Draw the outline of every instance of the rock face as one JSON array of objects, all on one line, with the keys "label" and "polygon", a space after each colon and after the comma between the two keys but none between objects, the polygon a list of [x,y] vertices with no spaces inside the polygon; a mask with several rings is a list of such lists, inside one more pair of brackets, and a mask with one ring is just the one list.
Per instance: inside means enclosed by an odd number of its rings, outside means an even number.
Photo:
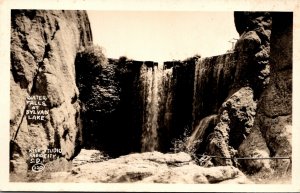
[{"label": "rock face", "polygon": [[[245,138],[244,134],[249,134],[254,122],[254,117],[256,110],[256,104],[253,99],[253,90],[249,87],[242,87],[239,91],[230,96],[223,104],[220,110],[220,119],[215,128],[212,134],[210,134],[208,139],[209,143],[207,149],[210,155],[228,158],[234,157],[237,153],[236,150],[244,139]],[[217,165],[233,165],[232,160],[228,159],[220,158],[216,158],[212,161]]]},{"label": "rock face", "polygon": [[[141,139],[143,123],[144,110],[146,109],[145,104],[145,99],[143,87],[143,82],[141,78],[142,70],[143,67],[152,69],[151,62],[148,62],[149,67],[142,61],[135,61],[129,60],[123,56],[119,59],[109,59],[94,79],[91,75],[91,81],[86,81],[86,77],[84,77],[87,87],[91,87],[87,93],[84,88],[80,88],[83,101],[90,104],[96,104],[82,110],[83,111],[84,143],[85,148],[99,149],[108,153],[111,157],[115,157],[133,152],[137,152],[141,151]],[[95,69],[90,69],[91,73]]]},{"label": "rock face", "polygon": [[[222,106],[219,110],[220,119],[213,132],[209,137],[209,143],[205,152],[211,155],[215,155],[221,157],[230,158],[239,155],[237,150],[246,137],[249,135],[254,124],[257,106],[257,99],[269,81],[270,69],[269,63],[271,26],[271,18],[269,13],[255,12],[235,12],[235,19],[237,30],[240,34],[240,38],[237,42],[234,50],[237,55],[235,66],[233,82],[232,86],[229,90],[227,99],[223,102]],[[233,160],[215,157],[212,162],[217,165],[228,165],[237,164]]]},{"label": "rock face", "polygon": [[[240,152],[249,156],[252,154],[262,157],[268,156],[275,157],[291,157],[292,151],[292,146],[291,142],[292,134],[292,39],[293,13],[272,13],[272,32],[270,42],[270,61],[271,72],[270,83],[266,89],[263,92],[258,102],[258,110],[254,127],[256,132],[249,137],[240,148]],[[245,162],[250,166],[254,164],[256,170],[272,168],[281,175],[291,170],[291,160],[287,159],[280,160],[265,160],[263,164],[259,163],[262,161],[256,161],[256,163]],[[246,149],[246,146],[256,146],[256,149],[252,148]],[[256,138],[260,140],[253,141],[253,138]]]},{"label": "rock face", "polygon": [[[238,163],[233,157],[258,157],[262,158],[275,157],[290,157],[292,152],[291,147],[292,101],[292,22],[293,18],[292,13],[239,12],[235,12],[235,24],[240,37],[236,44],[234,52],[235,55],[231,69],[225,66],[224,71],[228,71],[231,76],[224,76],[226,80],[221,82],[227,82],[223,98],[212,102],[210,106],[215,107],[212,109],[218,109],[217,120],[214,130],[208,127],[206,131],[202,131],[203,140],[207,139],[198,150],[201,153],[205,152],[206,154],[216,156],[212,158],[212,162],[216,165],[241,165],[245,171],[252,173],[263,171],[271,172],[274,170],[281,175],[291,170],[291,160],[287,159],[269,160],[271,159],[262,159],[240,160]],[[194,99],[194,106],[199,109],[194,112],[194,123],[201,118],[200,123],[205,119],[199,114],[195,116],[195,112],[199,111],[202,104],[203,111],[212,116],[217,110],[206,112],[208,108],[203,108],[205,97],[199,97],[199,101],[196,105]],[[205,85],[200,82],[211,82],[211,78],[205,79],[206,75],[202,77],[195,88],[196,91]],[[203,67],[198,71],[204,75],[209,74],[214,74],[212,70],[207,70],[208,68]],[[210,61],[211,68],[216,68],[220,62]],[[212,88],[219,88],[217,83],[213,81]],[[217,103],[224,101],[221,107]],[[217,70],[217,74],[223,74]],[[222,78],[222,76],[218,75],[217,77]],[[196,123],[194,127],[198,128]]]},{"label": "rock face", "polygon": [[[69,159],[75,156],[81,143],[81,133],[80,106],[78,100],[78,90],[75,80],[75,67],[74,63],[77,52],[82,48],[90,44],[92,40],[92,35],[86,11],[57,11],[35,10],[12,10],[11,15],[11,88],[10,92],[11,96],[10,134],[11,142],[11,169],[14,171],[25,171],[15,168],[19,164],[13,164],[16,162],[25,164],[28,160],[29,151],[36,149],[43,150],[51,148],[57,148],[61,150],[60,156]],[[41,102],[46,112],[44,120],[39,120],[31,121],[26,110],[32,110],[35,105],[39,106],[38,102]],[[42,101],[34,100],[29,97],[42,97]],[[28,104],[30,99],[33,105]]]},{"label": "rock face", "polygon": [[146,152],[148,153],[132,154],[109,160],[97,163],[92,163],[86,164],[73,168],[70,173],[53,173],[53,182],[57,182],[61,181],[68,182],[94,182],[125,183],[182,183],[186,184],[205,183],[251,183],[238,169],[231,166],[222,166],[211,168],[206,168],[198,166],[193,162],[191,157],[187,153],[168,154],[164,154],[157,152]]},{"label": "rock face", "polygon": [[[273,14],[258,12],[236,12],[235,17],[236,27],[241,36],[236,44],[235,51],[239,53],[233,87],[230,92],[228,99],[226,99],[219,111],[220,120],[210,137],[209,144],[207,148],[208,153],[222,157],[290,157],[292,152],[291,148],[292,98],[292,13],[271,13]],[[248,160],[246,159],[239,162],[244,169],[248,172],[253,173],[261,171],[275,171],[282,175],[291,169],[291,160],[287,159],[272,160],[266,159]],[[233,160],[216,158],[212,161],[217,165],[230,165],[235,164]]]},{"label": "rock face", "polygon": [[115,73],[115,69],[113,65],[109,65],[107,60],[100,46],[88,46],[82,51],[77,54],[75,62],[76,68],[76,81],[80,93],[79,98],[82,103],[83,109],[84,112],[93,111],[103,112],[108,114],[113,111],[116,107],[119,101],[119,88],[116,79]]},{"label": "rock face", "polygon": [[113,129],[109,129],[109,126],[114,128],[112,118],[116,110],[120,100],[120,87],[116,77],[116,65],[109,63],[107,59],[104,55],[101,47],[97,46],[90,46],[78,53],[75,60],[76,70],[76,81],[79,91],[79,98],[81,102],[81,115],[83,130],[83,139],[84,143],[83,146],[87,148],[96,148],[106,150],[104,145],[105,145],[106,140],[114,138],[106,134]]},{"label": "rock face", "polygon": [[270,65],[269,61],[270,57],[270,43],[272,23],[272,19],[270,13],[264,12],[234,12],[236,27],[240,35],[240,37],[236,44],[235,49],[239,54],[239,59],[237,63],[237,70],[235,73],[235,83],[237,88],[245,85],[249,85],[256,91],[255,95],[258,97],[262,91],[267,85],[269,83],[270,69]]}]

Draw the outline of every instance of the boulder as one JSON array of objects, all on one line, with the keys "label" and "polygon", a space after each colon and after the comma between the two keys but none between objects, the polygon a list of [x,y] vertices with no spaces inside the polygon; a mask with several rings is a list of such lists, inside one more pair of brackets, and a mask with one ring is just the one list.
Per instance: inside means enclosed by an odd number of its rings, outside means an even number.
[{"label": "boulder", "polygon": [[[254,94],[252,88],[248,87],[243,87],[236,92],[225,101],[222,106],[220,110],[220,119],[218,123],[214,129],[212,134],[210,134],[209,138],[206,152],[210,155],[222,157],[229,158],[236,156],[236,150],[245,138],[249,133],[254,123],[254,118],[256,114],[256,102],[254,99]],[[213,161],[215,165],[233,165],[232,160],[228,159],[221,158],[215,157]]]},{"label": "boulder", "polygon": [[233,183],[250,183],[243,174],[243,173],[236,168],[231,166],[223,166],[208,168],[201,167],[195,164],[190,155],[182,152],[174,154],[171,153],[165,154],[158,152],[148,152],[144,153],[131,154],[114,159],[103,161],[96,163],[90,163],[78,166],[72,169],[72,171],[68,174],[64,173],[53,174],[51,175],[57,177],[50,180],[53,182],[63,180],[66,182],[88,182],[123,183],[177,183],[186,184],[209,183],[217,183],[224,182],[228,180],[237,180]]},{"label": "boulder", "polygon": [[[270,152],[267,146],[265,138],[262,135],[259,129],[260,128],[254,127],[249,135],[242,143],[239,147],[238,149],[238,153],[240,157],[265,158],[271,157],[270,156]],[[249,173],[253,174],[261,171],[264,172],[268,171],[271,172],[271,168],[270,161],[269,159],[251,159],[247,160],[240,160],[241,168],[242,166],[243,170]]]}]

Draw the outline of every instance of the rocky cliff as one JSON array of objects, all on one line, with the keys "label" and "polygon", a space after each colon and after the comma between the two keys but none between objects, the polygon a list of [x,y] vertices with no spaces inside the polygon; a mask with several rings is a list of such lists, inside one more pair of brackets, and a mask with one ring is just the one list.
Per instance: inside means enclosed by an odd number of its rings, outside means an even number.
[{"label": "rocky cliff", "polygon": [[[269,79],[269,61],[271,26],[270,14],[257,12],[246,13],[242,12],[235,12],[235,19],[237,30],[240,34],[240,38],[236,43],[234,51],[236,55],[236,60],[234,66],[234,70],[231,71],[231,84],[225,92],[228,92],[227,97],[219,108],[218,113],[219,119],[212,133],[208,135],[208,143],[206,149],[206,153],[215,156],[212,161],[216,165],[236,165],[235,160],[226,159],[239,155],[237,150],[242,142],[249,134],[254,124],[254,119],[256,114],[257,104],[257,99],[262,91],[268,83]],[[215,83],[213,87],[217,87]]]},{"label": "rocky cliff", "polygon": [[54,157],[61,157],[70,159],[77,154],[81,144],[81,132],[80,107],[78,97],[79,93],[75,80],[75,67],[74,63],[77,52],[92,42],[92,35],[87,13],[84,11],[67,11],[25,10],[11,10],[11,84],[10,88],[11,100],[10,124],[11,152],[11,171],[22,172],[31,166],[31,159],[36,158],[32,153],[38,154],[49,149],[50,151],[54,149],[57,152],[51,152]]},{"label": "rocky cliff", "polygon": [[[270,40],[270,83],[263,91],[258,101],[258,108],[254,126],[254,131],[242,144],[239,149],[240,154],[244,156],[273,157],[291,157],[292,153],[292,146],[291,142],[292,134],[292,60],[293,53],[292,50],[293,34],[292,36],[293,26],[293,13],[272,13],[272,32]],[[246,167],[248,171],[254,170],[255,171],[262,169],[267,170],[273,169],[281,175],[291,170],[291,159],[280,159],[276,160],[268,160],[244,161],[243,163]],[[239,22],[236,26],[240,26]]]},{"label": "rocky cliff", "polygon": [[[215,165],[241,165],[247,172],[254,173],[260,171],[276,171],[283,175],[290,170],[291,164],[291,159],[285,159],[291,156],[292,91],[292,13],[241,12],[235,12],[235,20],[236,28],[240,35],[240,39],[236,43],[234,51],[236,55],[233,69],[230,74],[233,77],[228,79],[231,84],[227,85],[223,97],[227,95],[227,97],[219,108],[217,114],[214,110],[218,117],[213,119],[215,126],[212,130],[211,124],[207,135],[203,137],[206,141],[200,149],[206,146],[204,152],[213,156],[212,161]],[[233,157],[257,157],[261,158],[276,157],[284,157],[284,159],[247,159],[238,161]],[[211,102],[213,107],[218,108],[218,102]],[[218,89],[218,84],[212,83],[212,87]],[[216,66],[215,62],[211,62],[211,66]],[[202,72],[207,68],[201,68]],[[197,85],[196,89],[202,88]]]}]

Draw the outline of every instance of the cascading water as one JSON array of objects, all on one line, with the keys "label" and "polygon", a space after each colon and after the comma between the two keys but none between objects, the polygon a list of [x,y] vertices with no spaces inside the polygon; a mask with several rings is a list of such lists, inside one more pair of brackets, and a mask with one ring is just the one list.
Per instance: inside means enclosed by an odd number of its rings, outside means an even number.
[{"label": "cascading water", "polygon": [[197,112],[198,112],[201,105],[199,101],[200,101],[198,94],[198,90],[201,90],[198,88],[201,88],[201,70],[202,70],[201,66],[202,62],[198,62],[195,66],[194,86],[193,98],[193,113],[192,111],[193,118],[193,122],[192,126],[195,127],[197,118]]},{"label": "cascading water", "polygon": [[214,114],[206,117],[202,119],[201,120],[197,126],[195,128],[193,132],[189,138],[188,139],[186,143],[186,148],[191,150],[192,149],[199,143],[202,141],[203,137],[204,134],[207,128],[208,128],[212,121],[215,122],[217,117],[218,116]]},{"label": "cascading water", "polygon": [[187,148],[193,148],[193,147],[197,140],[203,140],[204,135],[207,129],[212,121],[216,122],[216,115],[224,100],[225,100],[232,85],[234,76],[233,75],[235,71],[235,60],[238,54],[234,53],[230,53],[222,55],[215,56],[202,59],[198,61],[195,67],[194,89],[193,104],[193,132],[186,144]]},{"label": "cascading water", "polygon": [[[172,84],[173,68],[168,68],[170,69],[164,69],[163,72],[163,98],[164,103],[162,104],[164,108],[164,111],[162,124],[163,124],[165,128],[170,129],[170,127],[172,116],[172,105],[173,99]],[[170,132],[168,131],[167,131],[168,133]]]},{"label": "cascading water", "polygon": [[153,62],[145,62],[141,65],[140,72],[139,89],[141,92],[140,96],[143,102],[141,107],[142,117],[141,152],[154,151],[169,151],[172,140],[181,136],[185,128],[193,128],[194,132],[190,138],[190,142],[187,145],[191,147],[193,141],[201,140],[207,127],[209,127],[209,123],[213,118],[208,115],[216,114],[222,102],[226,98],[231,79],[232,66],[231,62],[234,57],[233,53],[224,55],[193,61],[173,61],[164,63],[164,67]]},{"label": "cascading water", "polygon": [[160,106],[159,127],[159,135],[164,140],[160,140],[160,145],[159,150],[165,152],[169,151],[171,143],[171,139],[173,114],[173,102],[174,91],[173,86],[174,88],[173,81],[173,67],[167,68],[164,67],[163,71],[162,84],[162,88],[160,91],[160,103],[159,108]]},{"label": "cascading water", "polygon": [[163,71],[161,66],[154,65],[150,67],[143,65],[141,75],[143,83],[144,89],[144,93],[143,93],[145,101],[144,117],[143,122],[143,127],[141,143],[141,152],[153,151],[158,150],[159,146],[158,132],[159,122],[159,116],[160,110],[159,106],[161,97],[160,96],[160,91],[162,87],[162,75]]},{"label": "cascading water", "polygon": [[[207,58],[195,61],[191,60],[181,61],[167,61],[159,65],[151,61],[143,61],[110,59],[110,64],[115,75],[114,83],[119,93],[115,95],[120,99],[119,104],[114,106],[115,110],[111,113],[105,113],[98,122],[93,123],[95,130],[95,137],[89,137],[99,141],[99,146],[112,155],[117,156],[132,152],[143,151],[141,152],[154,151],[169,152],[173,146],[173,141],[181,138],[185,130],[200,130],[198,126],[203,118],[209,115],[216,114],[221,104],[228,94],[229,89],[233,81],[235,69],[235,54],[225,54],[227,55]],[[112,144],[110,137],[115,135],[115,132],[119,133],[118,137]],[[107,92],[103,92],[103,97],[105,97]],[[111,89],[109,83],[106,88]],[[95,128],[104,128],[103,131]],[[95,115],[95,121],[99,118]],[[107,78],[104,73],[103,78]]]}]

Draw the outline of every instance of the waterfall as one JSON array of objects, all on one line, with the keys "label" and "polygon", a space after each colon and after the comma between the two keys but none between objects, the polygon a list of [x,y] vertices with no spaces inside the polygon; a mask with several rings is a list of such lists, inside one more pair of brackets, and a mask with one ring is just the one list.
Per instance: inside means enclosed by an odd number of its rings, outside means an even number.
[{"label": "waterfall", "polygon": [[193,96],[193,112],[192,110],[193,121],[192,126],[195,127],[195,121],[197,117],[198,106],[199,104],[198,105],[199,102],[198,95],[197,91],[198,92],[200,86],[201,86],[200,82],[201,78],[200,80],[200,74],[201,66],[202,62],[197,62],[199,63],[196,63],[195,67],[194,84],[193,93],[194,91]]},{"label": "waterfall", "polygon": [[174,94],[173,73],[173,67],[167,68],[164,67],[162,81],[162,90],[160,91],[161,95],[160,107],[159,128],[159,133],[161,138],[160,143],[160,149],[158,150],[165,152],[169,151],[170,146],[171,144],[172,136],[172,132],[173,110],[173,104],[174,100],[173,98]]},{"label": "waterfall", "polygon": [[164,69],[163,74],[163,93],[162,91],[163,97],[164,97],[162,101],[165,102],[162,104],[164,108],[163,121],[162,123],[167,130],[168,133],[171,132],[169,131],[172,118],[172,110],[173,112],[172,105],[173,99],[172,84],[173,68],[168,68],[170,69]]},{"label": "waterfall", "polygon": [[[198,124],[199,126],[199,122],[205,115],[204,109],[205,105],[206,100],[207,102],[207,97],[206,97],[204,92],[210,92],[211,94],[211,88],[208,90],[205,89],[207,86],[209,82],[207,81],[207,77],[209,74],[209,70],[207,66],[206,65],[205,60],[201,59],[196,63],[195,68],[193,97],[193,107],[192,112],[193,120],[192,127],[195,128]],[[210,98],[213,96],[211,95],[208,97]]]},{"label": "waterfall", "polygon": [[217,114],[219,109],[224,101],[227,97],[230,90],[233,84],[234,76],[236,69],[235,70],[236,57],[239,56],[235,53],[231,53],[227,54],[200,59],[196,65],[195,70],[194,88],[193,105],[193,129],[198,125],[200,120],[205,117],[212,114]]},{"label": "waterfall", "polygon": [[186,143],[186,148],[190,150],[194,148],[195,148],[196,145],[202,141],[203,137],[204,134],[206,130],[210,125],[213,122],[211,121],[216,122],[217,117],[218,116],[214,114],[206,117],[202,119],[201,120],[197,126],[195,128],[192,134],[191,135],[188,139]]},{"label": "waterfall", "polygon": [[159,142],[158,136],[159,118],[160,109],[159,106],[161,100],[160,91],[162,88],[162,75],[163,71],[161,66],[154,65],[150,67],[143,65],[141,75],[143,83],[144,89],[143,93],[145,101],[144,117],[143,122],[143,127],[141,143],[142,146],[141,149],[142,152],[158,150]]}]

